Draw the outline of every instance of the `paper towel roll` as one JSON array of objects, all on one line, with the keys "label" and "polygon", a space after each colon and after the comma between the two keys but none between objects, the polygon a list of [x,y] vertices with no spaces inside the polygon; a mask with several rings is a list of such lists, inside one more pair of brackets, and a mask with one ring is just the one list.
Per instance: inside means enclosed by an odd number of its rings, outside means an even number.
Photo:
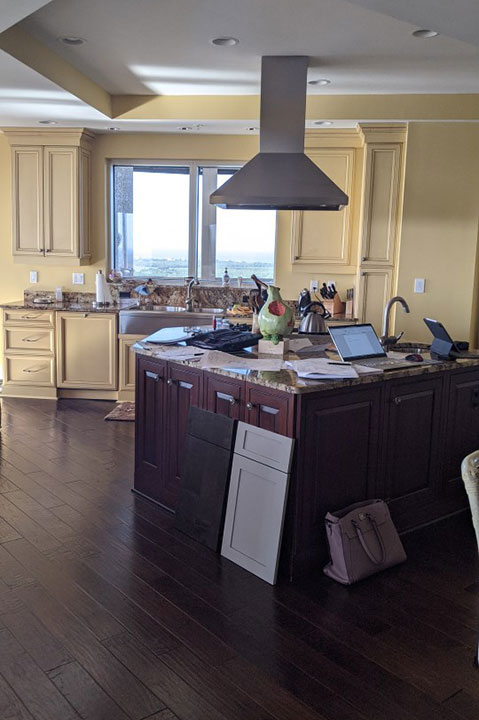
[{"label": "paper towel roll", "polygon": [[100,269],[96,274],[96,300],[97,304],[103,304],[106,302],[105,291],[105,279],[103,274]]}]

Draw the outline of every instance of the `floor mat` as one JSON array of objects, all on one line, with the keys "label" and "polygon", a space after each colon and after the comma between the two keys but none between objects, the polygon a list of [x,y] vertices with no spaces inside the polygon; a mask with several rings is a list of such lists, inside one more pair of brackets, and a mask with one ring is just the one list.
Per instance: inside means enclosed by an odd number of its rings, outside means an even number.
[{"label": "floor mat", "polygon": [[111,421],[135,421],[135,402],[123,402],[118,404],[117,404],[115,408],[108,414],[104,418],[104,420]]}]

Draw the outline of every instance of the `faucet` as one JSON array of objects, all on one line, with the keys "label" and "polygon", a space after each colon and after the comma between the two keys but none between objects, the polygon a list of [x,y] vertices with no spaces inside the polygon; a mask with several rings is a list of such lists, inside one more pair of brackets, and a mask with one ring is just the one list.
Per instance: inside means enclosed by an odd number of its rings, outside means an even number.
[{"label": "faucet", "polygon": [[193,302],[192,291],[193,285],[199,285],[199,280],[194,276],[189,282],[187,288],[187,294],[185,302],[185,308],[187,312],[193,312]]},{"label": "faucet", "polygon": [[397,336],[389,335],[390,313],[395,303],[400,303],[404,312],[409,313],[410,311],[408,304],[404,298],[400,296],[395,296],[386,303],[383,320],[382,335],[380,341],[386,352],[387,351],[398,342],[405,332],[401,331]]}]

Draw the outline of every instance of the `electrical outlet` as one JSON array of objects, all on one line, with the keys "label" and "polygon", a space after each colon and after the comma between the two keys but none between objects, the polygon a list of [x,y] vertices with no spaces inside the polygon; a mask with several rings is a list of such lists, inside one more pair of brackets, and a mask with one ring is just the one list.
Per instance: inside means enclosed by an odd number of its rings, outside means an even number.
[{"label": "electrical outlet", "polygon": [[414,281],[414,293],[424,293],[425,291],[425,279],[423,278],[416,278]]},{"label": "electrical outlet", "polygon": [[72,282],[73,284],[82,285],[84,284],[84,273],[73,273],[72,276]]},{"label": "electrical outlet", "polygon": [[317,292],[318,292],[319,285],[319,281],[317,280],[311,280],[310,283],[310,292],[316,293]]},{"label": "electrical outlet", "polygon": [[38,283],[38,272],[36,271],[30,271],[30,282],[31,284],[35,284]]}]

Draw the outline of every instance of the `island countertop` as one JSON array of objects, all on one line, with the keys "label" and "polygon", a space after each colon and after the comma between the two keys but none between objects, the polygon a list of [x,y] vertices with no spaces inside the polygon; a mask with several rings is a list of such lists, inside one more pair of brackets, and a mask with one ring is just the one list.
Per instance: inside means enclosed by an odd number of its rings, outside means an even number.
[{"label": "island countertop", "polygon": [[[278,371],[268,370],[250,370],[243,368],[234,369],[214,368],[198,368],[212,373],[242,380],[274,390],[297,394],[313,393],[362,385],[387,382],[402,378],[436,374],[437,372],[451,371],[470,367],[479,366],[479,358],[464,358],[453,361],[436,361],[432,364],[412,362],[410,367],[386,372],[369,373],[353,379],[327,380],[311,380],[299,378],[293,370],[283,369]],[[198,361],[168,358],[164,357],[172,346],[153,344],[142,341],[137,343],[132,347],[137,354],[153,358],[165,359],[169,361],[192,367],[196,366]],[[291,351],[286,359],[290,361],[314,357],[304,351],[299,355]],[[428,354],[424,353],[425,359],[429,358]],[[254,358],[259,356],[252,354]],[[235,356],[231,355],[233,361]]]}]

